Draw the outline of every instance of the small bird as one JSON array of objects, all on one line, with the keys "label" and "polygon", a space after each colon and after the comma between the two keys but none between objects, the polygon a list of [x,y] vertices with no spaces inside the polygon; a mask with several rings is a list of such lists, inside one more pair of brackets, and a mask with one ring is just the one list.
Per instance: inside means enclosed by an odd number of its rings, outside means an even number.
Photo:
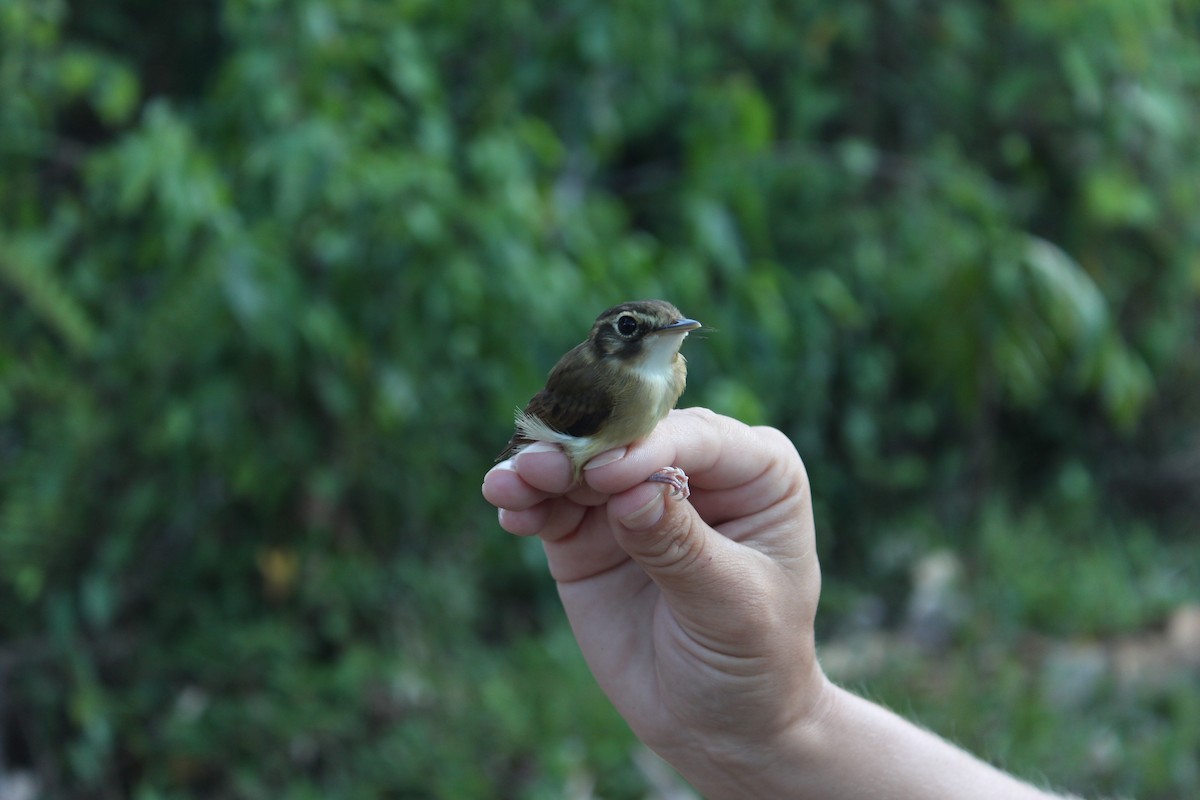
[{"label": "small bird", "polygon": [[[621,303],[599,314],[587,339],[564,355],[549,374],[546,384],[515,417],[515,433],[496,461],[507,460],[535,441],[559,444],[571,460],[577,482],[585,464],[596,455],[645,438],[676,404],[686,383],[686,360],[678,351],[688,333],[701,327],[700,322],[684,317],[676,307],[660,299]],[[648,480],[669,484],[672,494],[684,499],[689,496],[688,478],[682,470],[671,465],[653,474]]]}]

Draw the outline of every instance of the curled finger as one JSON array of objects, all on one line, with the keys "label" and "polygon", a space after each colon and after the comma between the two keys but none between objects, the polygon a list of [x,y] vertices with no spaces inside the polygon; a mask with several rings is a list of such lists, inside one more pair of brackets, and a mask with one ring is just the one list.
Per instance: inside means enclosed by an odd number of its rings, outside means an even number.
[{"label": "curled finger", "polygon": [[482,486],[482,494],[487,501],[498,508],[514,511],[522,511],[531,508],[555,495],[532,486],[524,480],[517,470],[514,460],[510,459],[495,465],[485,476]]},{"label": "curled finger", "polygon": [[547,541],[555,541],[573,532],[579,525],[587,509],[564,498],[550,498],[528,509],[520,510],[500,509],[498,519],[501,527],[510,533],[521,536],[537,536]]}]

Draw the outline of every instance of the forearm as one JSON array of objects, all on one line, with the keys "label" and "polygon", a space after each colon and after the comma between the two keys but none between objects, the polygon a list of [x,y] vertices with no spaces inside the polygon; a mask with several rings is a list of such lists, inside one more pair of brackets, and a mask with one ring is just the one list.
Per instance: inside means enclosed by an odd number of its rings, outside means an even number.
[{"label": "forearm", "polygon": [[820,799],[889,797],[931,800],[970,797],[982,800],[1001,798],[1008,800],[1045,800],[1058,797],[1023,783],[885,709],[828,683],[821,710],[774,741],[757,746],[720,745],[705,752],[666,756],[708,800],[759,798]]}]

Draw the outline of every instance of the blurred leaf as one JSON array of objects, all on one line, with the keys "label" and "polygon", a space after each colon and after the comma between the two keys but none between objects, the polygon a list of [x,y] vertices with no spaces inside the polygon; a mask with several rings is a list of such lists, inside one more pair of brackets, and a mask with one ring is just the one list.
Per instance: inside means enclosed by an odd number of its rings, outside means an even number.
[{"label": "blurred leaf", "polygon": [[29,307],[46,323],[76,352],[85,353],[93,347],[97,335],[86,311],[72,296],[68,288],[53,274],[51,265],[56,258],[58,248],[50,239],[28,236],[9,238],[0,230],[0,279],[20,294]]}]

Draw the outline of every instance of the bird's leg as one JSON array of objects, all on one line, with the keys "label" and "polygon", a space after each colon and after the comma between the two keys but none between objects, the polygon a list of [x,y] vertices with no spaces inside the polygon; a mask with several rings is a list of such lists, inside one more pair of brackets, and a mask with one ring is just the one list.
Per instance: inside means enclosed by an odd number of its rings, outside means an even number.
[{"label": "bird's leg", "polygon": [[670,494],[681,500],[687,499],[690,495],[690,490],[688,477],[682,469],[674,466],[668,466],[656,472],[646,480],[664,483],[671,487]]}]

